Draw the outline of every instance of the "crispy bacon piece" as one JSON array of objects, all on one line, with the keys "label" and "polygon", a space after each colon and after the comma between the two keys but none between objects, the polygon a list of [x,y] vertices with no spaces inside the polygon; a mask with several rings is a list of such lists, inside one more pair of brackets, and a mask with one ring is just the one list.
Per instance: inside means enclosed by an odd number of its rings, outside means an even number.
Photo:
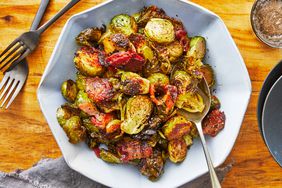
[{"label": "crispy bacon piece", "polygon": [[146,142],[142,142],[137,140],[124,140],[117,145],[117,150],[120,155],[121,155],[121,159],[123,162],[127,162],[132,160],[137,159],[147,158],[151,156],[153,151],[152,147],[147,144]]},{"label": "crispy bacon piece", "polygon": [[90,118],[92,119],[90,119],[93,124],[99,128],[103,130],[105,129],[107,124],[114,119],[114,116],[112,114],[108,113],[97,113],[92,117]]},{"label": "crispy bacon piece", "polygon": [[204,118],[203,123],[203,130],[204,134],[211,135],[209,136],[215,137],[218,133],[220,131],[224,128],[225,124],[225,120],[226,120],[224,112],[219,111],[218,109],[214,109]]},{"label": "crispy bacon piece", "polygon": [[99,112],[93,103],[89,102],[85,103],[83,103],[78,105],[79,109],[91,116],[93,116],[97,114],[98,112],[99,114]]},{"label": "crispy bacon piece", "polygon": [[173,108],[177,98],[177,87],[172,85],[164,85],[166,86],[160,85],[156,86],[154,85],[150,85],[150,97],[153,102],[158,106],[162,106],[165,105],[166,107],[165,112],[166,114]]},{"label": "crispy bacon piece", "polygon": [[141,71],[145,63],[145,59],[141,56],[136,53],[136,52],[131,51],[127,51],[125,52],[119,52],[115,53],[110,56],[106,58],[106,65],[116,68],[125,70],[126,71],[137,72]]},{"label": "crispy bacon piece", "polygon": [[98,104],[98,102],[109,101],[114,95],[114,90],[112,85],[107,78],[101,78],[95,77],[97,78],[87,78],[86,81],[86,91],[88,95],[88,97]]}]

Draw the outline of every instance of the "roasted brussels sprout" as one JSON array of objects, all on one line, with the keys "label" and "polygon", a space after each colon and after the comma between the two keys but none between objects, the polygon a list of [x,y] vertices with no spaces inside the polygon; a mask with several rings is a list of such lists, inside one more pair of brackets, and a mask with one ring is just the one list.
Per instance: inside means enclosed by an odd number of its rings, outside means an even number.
[{"label": "roasted brussels sprout", "polygon": [[95,27],[93,28],[87,28],[80,33],[76,38],[76,42],[80,45],[92,46],[99,41],[102,35],[105,31],[105,29],[104,27],[100,28]]},{"label": "roasted brussels sprout", "polygon": [[221,106],[221,104],[218,98],[214,95],[212,95],[211,98],[211,103],[210,110],[219,109]]},{"label": "roasted brussels sprout", "polygon": [[127,52],[119,52],[115,53],[110,56],[106,58],[106,65],[111,67],[133,72],[141,72],[145,64],[145,59],[141,56],[139,55],[135,52],[129,51],[125,51]]},{"label": "roasted brussels sprout", "polygon": [[206,42],[204,38],[200,36],[197,36],[193,37],[190,41],[190,49],[187,53],[188,58],[189,57],[193,57],[193,58],[202,60],[204,58],[206,51]]},{"label": "roasted brussels sprout", "polygon": [[76,75],[76,84],[78,89],[84,91],[85,91],[86,83],[86,76],[82,75],[81,73],[77,72]]},{"label": "roasted brussels sprout", "polygon": [[210,111],[206,117],[204,119],[202,125],[203,129],[203,133],[209,135],[213,137],[217,135],[224,127],[225,125],[225,120],[226,120],[224,112],[222,112],[217,109]]},{"label": "roasted brussels sprout", "polygon": [[96,77],[94,78],[87,78],[86,81],[86,91],[90,99],[97,103],[111,100],[114,96],[115,93],[113,87],[112,83],[106,78],[102,78]]},{"label": "roasted brussels sprout", "polygon": [[140,132],[145,126],[151,114],[153,109],[153,105],[150,99],[146,96],[139,95],[129,99],[126,104],[126,117],[125,121],[121,124],[121,130],[128,134],[136,134]]},{"label": "roasted brussels sprout", "polygon": [[170,21],[166,19],[156,18],[152,18],[147,24],[144,31],[147,37],[153,41],[157,42],[158,43],[170,43],[174,41],[175,40],[174,27]]},{"label": "roasted brussels sprout", "polygon": [[66,81],[62,83],[61,87],[61,91],[63,96],[66,100],[70,102],[74,102],[76,98],[78,91],[76,83],[72,80],[66,80]]},{"label": "roasted brussels sprout", "polygon": [[192,80],[190,76],[187,72],[179,70],[178,70],[176,71],[175,71],[172,77],[172,83],[177,87],[178,93],[178,94],[182,94],[187,92],[191,86],[191,84]]},{"label": "roasted brussels sprout", "polygon": [[150,84],[149,80],[146,79],[135,73],[129,72],[122,72],[121,81],[121,91],[125,94],[133,96],[137,94],[148,94],[149,92],[149,88]]},{"label": "roasted brussels sprout", "polygon": [[179,108],[187,111],[192,113],[201,112],[204,110],[205,106],[203,99],[200,94],[197,93],[187,92],[186,93],[178,95],[178,97],[175,105]]},{"label": "roasted brussels sprout", "polygon": [[154,57],[154,53],[152,49],[147,45],[146,39],[143,34],[134,33],[129,36],[130,43],[131,42],[133,44],[136,49],[137,53],[142,54],[146,60],[152,61]]},{"label": "roasted brussels sprout", "polygon": [[65,104],[63,105],[59,108],[57,110],[56,115],[58,123],[62,126],[66,123],[67,120],[73,116],[75,116],[79,115],[80,112],[79,109],[73,107],[69,104]]},{"label": "roasted brussels sprout", "polygon": [[136,22],[134,18],[126,14],[121,14],[116,16],[112,19],[110,24],[112,29],[117,33],[122,33],[128,36],[133,33],[136,33],[137,31],[137,26]]},{"label": "roasted brussels sprout", "polygon": [[151,146],[150,146],[145,142],[141,142],[141,141],[128,138],[125,138],[117,144],[117,150],[119,154],[120,156],[121,154],[121,160],[124,162],[128,162],[137,159],[147,158],[151,156],[153,152],[153,150]]},{"label": "roasted brussels sprout", "polygon": [[77,51],[74,58],[74,62],[77,69],[82,73],[87,76],[96,76],[100,75],[104,72],[104,68],[102,65],[104,61],[104,53],[92,47],[82,47],[81,49]]},{"label": "roasted brussels sprout", "polygon": [[81,90],[79,90],[79,91],[76,98],[75,104],[78,106],[81,104],[86,103],[91,103],[91,101],[88,97],[87,93]]},{"label": "roasted brussels sprout", "polygon": [[150,82],[150,84],[157,85],[167,85],[169,84],[169,80],[168,76],[164,75],[166,74],[158,73],[154,73],[148,77],[148,79]]},{"label": "roasted brussels sprout", "polygon": [[182,162],[185,158],[187,153],[187,146],[183,138],[179,138],[181,139],[176,139],[169,141],[168,146],[168,152],[169,158],[171,162],[176,163]]},{"label": "roasted brussels sprout", "polygon": [[129,45],[129,41],[127,37],[123,34],[119,33],[115,34],[113,34],[108,37],[106,37],[103,41],[104,49],[107,54],[117,51],[126,51],[128,49]]},{"label": "roasted brussels sprout", "polygon": [[203,75],[205,78],[207,82],[209,87],[210,87],[214,86],[215,82],[214,74],[213,70],[211,66],[207,64],[205,64],[200,67],[200,71],[204,74]]},{"label": "roasted brussels sprout", "polygon": [[100,158],[104,161],[109,163],[113,163],[117,164],[121,163],[121,159],[120,161],[119,157],[112,153],[104,149],[101,149],[100,152]]},{"label": "roasted brussels sprout", "polygon": [[182,137],[182,136],[187,134],[190,132],[192,124],[191,122],[185,119],[186,118],[180,115],[176,115],[168,120],[162,128],[164,135],[168,140],[178,139]]},{"label": "roasted brussels sprout", "polygon": [[183,53],[183,48],[181,44],[177,41],[175,41],[166,46],[166,49],[169,56],[169,61],[171,62],[175,62]]},{"label": "roasted brussels sprout", "polygon": [[79,116],[71,116],[73,117],[69,118],[63,126],[63,128],[67,135],[69,139],[69,142],[76,144],[80,142],[81,141],[83,141],[86,135],[86,130],[82,125],[81,120]]},{"label": "roasted brussels sprout", "polygon": [[138,164],[140,172],[144,175],[148,177],[151,181],[156,181],[161,175],[164,171],[164,166],[165,162],[162,157],[162,153],[158,150],[154,150],[153,154],[148,158],[141,159],[140,163]]}]

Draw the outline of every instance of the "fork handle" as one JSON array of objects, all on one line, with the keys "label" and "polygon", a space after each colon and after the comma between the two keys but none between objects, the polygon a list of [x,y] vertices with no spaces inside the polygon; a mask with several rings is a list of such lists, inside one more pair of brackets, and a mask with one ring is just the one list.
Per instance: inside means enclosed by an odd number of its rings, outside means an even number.
[{"label": "fork handle", "polygon": [[77,3],[81,0],[72,0],[62,9],[52,18],[43,25],[37,30],[37,32],[39,35],[43,33],[46,29],[58,19],[66,12],[71,8]]},{"label": "fork handle", "polygon": [[30,30],[33,31],[37,29],[41,21],[44,14],[49,3],[49,0],[42,0],[40,4],[39,8],[33,21],[31,26]]}]

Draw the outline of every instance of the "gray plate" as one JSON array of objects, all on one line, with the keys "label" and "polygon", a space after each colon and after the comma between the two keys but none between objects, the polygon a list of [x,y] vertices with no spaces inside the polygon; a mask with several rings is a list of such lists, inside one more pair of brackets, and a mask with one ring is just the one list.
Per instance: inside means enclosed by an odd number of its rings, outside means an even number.
[{"label": "gray plate", "polygon": [[282,75],[274,84],[267,95],[263,109],[262,118],[262,130],[265,142],[269,150],[274,158],[281,167],[282,167]]},{"label": "gray plate", "polygon": [[282,74],[282,59],[270,72],[265,80],[261,89],[258,101],[257,108],[257,116],[259,129],[262,135],[262,116],[263,106],[267,95],[269,91],[273,85]]}]

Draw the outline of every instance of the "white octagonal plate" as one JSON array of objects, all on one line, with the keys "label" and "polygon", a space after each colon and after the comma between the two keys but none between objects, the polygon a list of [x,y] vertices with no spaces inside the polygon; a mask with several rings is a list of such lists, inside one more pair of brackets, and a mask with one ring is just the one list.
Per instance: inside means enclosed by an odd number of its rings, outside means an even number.
[{"label": "white octagonal plate", "polygon": [[203,152],[199,140],[196,141],[189,151],[187,157],[184,162],[178,165],[167,163],[165,168],[165,172],[157,182],[151,182],[145,177],[139,174],[138,170],[134,167],[122,165],[114,165],[108,164],[97,158],[84,142],[77,145],[70,144],[63,130],[57,122],[56,117],[56,109],[65,102],[60,92],[60,86],[63,81],[70,78],[75,78],[75,68],[73,62],[73,57],[75,52],[78,47],[75,42],[74,38],[85,28],[109,23],[110,19],[116,14],[125,13],[131,14],[139,11],[142,7],[154,4],[159,7],[164,9],[169,16],[176,17],[182,20],[188,32],[189,36],[200,35],[206,37],[208,50],[204,62],[209,63],[215,70],[217,84],[216,87],[216,94],[222,102],[222,109],[226,115],[226,126],[222,132],[216,137],[212,139],[207,136],[207,141],[211,156],[216,167],[222,164],[230,152],[238,135],[251,92],[250,78],[242,58],[223,21],[216,15],[208,10],[193,3],[179,0],[111,0],[72,17],[68,20],[63,29],[59,39],[44,73],[38,91],[38,99],[43,113],[58,144],[68,165],[73,169],[90,178],[96,181],[111,187],[133,188],[144,187],[148,188],[153,187],[177,187],[196,178],[208,171]]}]

